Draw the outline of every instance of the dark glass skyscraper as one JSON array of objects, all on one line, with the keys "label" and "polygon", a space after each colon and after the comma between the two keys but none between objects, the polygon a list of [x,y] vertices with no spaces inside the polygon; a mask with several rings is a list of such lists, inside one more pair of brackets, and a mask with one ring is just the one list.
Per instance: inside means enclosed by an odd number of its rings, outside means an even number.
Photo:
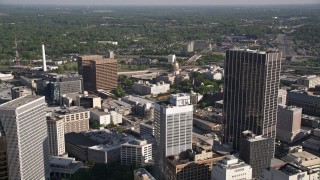
[{"label": "dark glass skyscraper", "polygon": [[257,135],[265,135],[269,137],[275,137],[277,116],[277,103],[281,66],[281,54],[277,52],[267,52],[235,49],[226,51],[225,67],[224,96],[224,126],[225,142],[232,142],[235,149],[240,150],[240,142],[243,131],[248,130]]}]

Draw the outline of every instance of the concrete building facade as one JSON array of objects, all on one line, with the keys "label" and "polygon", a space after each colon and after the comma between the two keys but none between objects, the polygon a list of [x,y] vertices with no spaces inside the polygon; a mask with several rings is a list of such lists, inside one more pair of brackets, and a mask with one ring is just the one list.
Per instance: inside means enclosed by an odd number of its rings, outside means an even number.
[{"label": "concrete building facade", "polygon": [[147,143],[147,141],[145,140],[143,141],[137,140],[134,141],[125,143],[121,145],[121,164],[124,165],[129,165],[144,166],[150,161],[152,161],[152,144]]},{"label": "concrete building facade", "polygon": [[48,134],[49,150],[49,154],[52,156],[61,156],[65,154],[66,153],[65,148],[65,139],[64,135],[65,133],[64,129],[65,127],[63,118],[47,117],[47,124]]},{"label": "concrete building facade", "polygon": [[0,179],[3,180],[8,180],[9,176],[8,171],[8,167],[7,150],[7,144],[4,130],[2,126],[2,124],[0,121]]},{"label": "concrete building facade", "polygon": [[273,143],[273,139],[269,137],[259,136],[257,136],[253,134],[249,131],[245,131],[242,138],[239,158],[252,167],[252,177],[257,179],[261,177],[263,174],[263,170],[268,167],[270,166],[271,160],[273,157],[273,150],[274,146]]},{"label": "concrete building facade", "polygon": [[157,174],[157,179],[161,177],[164,172],[165,166],[165,159],[167,156],[179,154],[184,151],[192,148],[192,137],[193,115],[193,107],[190,103],[190,99],[191,98],[187,99],[187,95],[183,94],[178,94],[170,97],[170,103],[155,104],[154,124],[155,130],[155,134],[156,144],[155,142],[156,150],[155,163],[157,163],[159,167]]},{"label": "concrete building facade", "polygon": [[44,97],[28,95],[0,105],[0,120],[3,126],[4,132],[6,132],[8,165],[9,175],[10,179],[45,179],[49,177],[50,170],[49,161],[48,140],[46,120],[45,105],[46,105]]},{"label": "concrete building facade", "polygon": [[302,108],[300,108],[292,106],[287,106],[279,105],[278,112],[277,131],[276,135],[277,139],[288,143],[291,143],[300,132],[301,126]]},{"label": "concrete building facade", "polygon": [[242,133],[244,130],[249,130],[258,135],[264,135],[275,138],[276,132],[277,113],[278,105],[278,92],[280,80],[281,64],[281,53],[277,52],[267,52],[248,50],[231,49],[226,51],[225,68],[224,93],[224,109],[223,107],[225,127],[224,131],[225,135],[224,140],[226,142],[232,142],[234,148],[239,150]]},{"label": "concrete building facade", "polygon": [[300,78],[297,80],[297,84],[305,86],[308,88],[316,88],[314,87],[320,84],[320,76],[312,75],[310,76],[304,76]]}]

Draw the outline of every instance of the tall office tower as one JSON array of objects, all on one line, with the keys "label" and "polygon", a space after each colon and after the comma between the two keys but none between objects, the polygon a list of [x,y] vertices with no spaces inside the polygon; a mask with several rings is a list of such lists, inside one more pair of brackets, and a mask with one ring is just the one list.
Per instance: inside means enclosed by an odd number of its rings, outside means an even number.
[{"label": "tall office tower", "polygon": [[170,96],[170,103],[155,104],[154,121],[156,145],[156,151],[155,162],[157,165],[155,174],[157,179],[162,179],[160,178],[165,176],[163,175],[165,168],[165,157],[173,155],[177,155],[184,151],[188,149],[192,149],[192,137],[193,107],[190,103],[190,96],[185,94],[175,94]]},{"label": "tall office tower", "polygon": [[300,132],[301,126],[302,112],[302,108],[300,108],[292,106],[287,106],[279,105],[278,114],[277,126],[276,135],[277,139],[285,142],[290,143],[295,140],[296,140],[297,136]]},{"label": "tall office tower", "polygon": [[8,168],[10,179],[45,179],[49,177],[50,169],[49,162],[48,141],[46,121],[45,102],[45,97],[28,95],[0,105],[0,120],[3,126],[3,128],[6,134],[7,146]]},{"label": "tall office tower", "polygon": [[277,52],[266,52],[247,50],[226,50],[225,69],[224,92],[224,122],[225,126],[224,131],[225,135],[224,142],[233,142],[233,147],[238,150],[240,149],[240,142],[242,131],[249,130],[258,135],[266,135],[271,137],[275,137],[277,116],[278,94],[281,66],[281,54]]},{"label": "tall office tower", "polygon": [[7,155],[6,140],[5,133],[1,123],[0,121],[0,180],[8,180],[8,170]]},{"label": "tall office tower", "polygon": [[49,146],[49,154],[52,156],[61,156],[65,154],[65,139],[64,135],[65,133],[64,129],[65,127],[64,120],[63,118],[55,117],[47,117],[48,138]]},{"label": "tall office tower", "polygon": [[273,155],[274,141],[272,137],[267,137],[260,135],[261,136],[256,136],[256,135],[249,131],[244,131],[241,143],[239,156],[241,160],[250,165],[251,165],[252,169],[252,177],[254,178],[258,178],[263,174],[263,170],[266,168],[270,167],[271,161],[273,157]]},{"label": "tall office tower", "polygon": [[118,85],[117,70],[117,61],[114,59],[107,59],[102,56],[99,56],[95,55],[93,56],[87,56],[79,57],[78,60],[78,70],[79,74],[83,76],[85,90],[87,90],[96,91],[100,89],[107,90],[111,90],[115,89]]}]

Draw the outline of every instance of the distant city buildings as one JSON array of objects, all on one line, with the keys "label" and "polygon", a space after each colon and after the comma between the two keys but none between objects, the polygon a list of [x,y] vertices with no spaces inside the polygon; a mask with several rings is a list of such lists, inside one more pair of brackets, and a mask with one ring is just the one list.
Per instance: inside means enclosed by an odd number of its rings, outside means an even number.
[{"label": "distant city buildings", "polygon": [[225,123],[225,137],[224,142],[232,142],[235,149],[240,149],[240,142],[243,131],[248,130],[257,135],[264,135],[275,138],[276,132],[278,98],[278,94],[281,66],[281,54],[277,52],[267,52],[248,50],[240,50],[235,49],[226,51],[225,68],[224,93],[224,108],[223,108]]},{"label": "distant city buildings", "polygon": [[228,155],[221,160],[216,163],[212,170],[212,176],[211,180],[220,180],[239,179],[243,179],[247,180],[252,179],[252,170],[251,166],[245,163],[239,159],[232,155]]},{"label": "distant city buildings", "polygon": [[241,142],[240,153],[239,158],[252,167],[252,177],[258,179],[263,175],[263,171],[264,169],[269,167],[271,162],[271,160],[273,157],[274,140],[270,137],[258,136],[249,131],[245,131],[244,130],[243,135]]},{"label": "distant city buildings", "polygon": [[190,41],[192,42],[188,42],[186,45],[186,52],[189,53],[194,51],[194,41]]},{"label": "distant city buildings", "polygon": [[11,179],[45,179],[49,178],[50,169],[49,160],[48,140],[46,120],[45,105],[46,105],[44,97],[28,95],[0,105],[0,122],[2,123],[7,142],[7,163],[8,177]]},{"label": "distant city buildings", "polygon": [[110,91],[114,89],[118,86],[117,71],[117,61],[114,59],[106,59],[102,56],[96,55],[91,55],[89,56],[83,56],[78,58],[78,73],[83,76],[84,86],[85,90],[94,91],[101,89],[105,90]]},{"label": "distant city buildings", "polygon": [[301,126],[302,108],[295,107],[291,106],[279,105],[278,110],[277,130],[277,131],[276,135],[277,139],[285,142],[290,143],[296,140],[297,136],[300,132]]}]

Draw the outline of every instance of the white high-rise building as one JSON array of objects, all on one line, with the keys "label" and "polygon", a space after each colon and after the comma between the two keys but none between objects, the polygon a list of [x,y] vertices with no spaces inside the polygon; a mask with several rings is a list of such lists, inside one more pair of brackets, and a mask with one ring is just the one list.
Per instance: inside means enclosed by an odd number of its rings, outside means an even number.
[{"label": "white high-rise building", "polygon": [[22,179],[29,180],[34,179],[40,180],[47,179],[50,173],[47,130],[45,106],[45,97],[28,95],[0,105],[0,120],[6,133],[8,165],[8,170],[10,179]]},{"label": "white high-rise building", "polygon": [[238,180],[245,179],[247,180],[252,179],[252,170],[251,166],[245,163],[239,159],[232,155],[228,155],[221,160],[213,167],[212,172],[211,180]]},{"label": "white high-rise building", "polygon": [[156,104],[155,103],[154,121],[155,132],[156,146],[156,152],[155,163],[158,164],[158,172],[156,172],[159,180],[161,175],[164,171],[164,162],[165,157],[172,155],[177,155],[184,151],[188,149],[192,149],[192,143],[193,109],[193,105],[190,104],[190,96],[183,94],[176,94],[170,96],[170,103]]},{"label": "white high-rise building", "polygon": [[49,154],[52,156],[61,156],[65,154],[65,140],[64,133],[65,135],[64,126],[64,120],[63,118],[49,117],[48,116],[47,122],[48,134],[49,150]]},{"label": "white high-rise building", "polygon": [[137,140],[134,141],[125,143],[121,145],[121,164],[124,165],[132,165],[143,166],[147,163],[152,160],[152,144],[146,142],[148,141],[144,140],[144,141]]}]

